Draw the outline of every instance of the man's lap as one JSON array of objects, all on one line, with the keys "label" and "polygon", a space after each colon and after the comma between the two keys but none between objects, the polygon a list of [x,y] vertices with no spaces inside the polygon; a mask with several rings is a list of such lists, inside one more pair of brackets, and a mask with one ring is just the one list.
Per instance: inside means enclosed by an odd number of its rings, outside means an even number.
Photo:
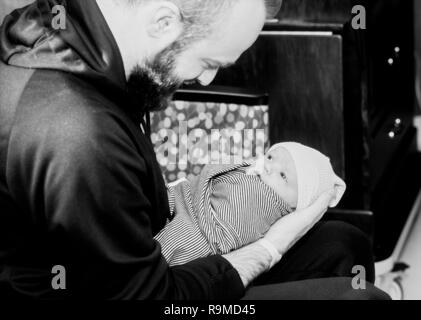
[{"label": "man's lap", "polygon": [[[245,299],[332,299],[336,298],[343,299],[360,299],[383,298],[387,296],[370,284],[375,280],[373,255],[370,242],[365,234],[358,229],[346,223],[335,221],[319,223],[291,249],[284,256],[280,262],[269,272],[258,278],[247,292]],[[366,272],[367,290],[353,290],[352,285],[352,277],[356,276],[351,272],[354,266],[363,266]]]},{"label": "man's lap", "polygon": [[345,278],[339,277],[337,278],[332,278],[314,279],[282,283],[263,286],[259,286],[251,287],[243,298],[243,300],[390,300],[389,296],[382,291],[374,287],[371,283],[367,283],[365,289],[352,289],[352,278]]}]

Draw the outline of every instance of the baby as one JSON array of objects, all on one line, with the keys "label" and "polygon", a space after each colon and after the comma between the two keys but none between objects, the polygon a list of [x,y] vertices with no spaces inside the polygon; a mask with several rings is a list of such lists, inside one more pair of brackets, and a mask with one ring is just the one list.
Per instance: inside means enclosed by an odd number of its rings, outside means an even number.
[{"label": "baby", "polygon": [[333,189],[336,197],[331,201],[330,207],[336,206],[345,192],[346,184],[334,173],[329,159],[318,151],[298,143],[289,142],[275,145],[262,157],[251,163],[245,163],[238,165],[206,165],[200,175],[189,180],[185,179],[169,185],[168,190],[172,218],[165,227],[155,238],[161,245],[163,255],[171,266],[183,264],[195,259],[215,254],[224,254],[256,241],[263,237],[274,222],[295,210],[301,210],[308,207],[323,193]]},{"label": "baby", "polygon": [[329,206],[334,207],[338,204],[344,193],[346,188],[345,184],[340,178],[336,176],[330,163],[330,159],[325,156],[316,150],[298,143],[288,142],[276,144],[268,150],[264,158],[260,158],[247,170],[247,174],[253,174],[258,175],[263,182],[270,187],[293,208],[300,210],[308,207],[323,193],[335,187],[335,198]]}]

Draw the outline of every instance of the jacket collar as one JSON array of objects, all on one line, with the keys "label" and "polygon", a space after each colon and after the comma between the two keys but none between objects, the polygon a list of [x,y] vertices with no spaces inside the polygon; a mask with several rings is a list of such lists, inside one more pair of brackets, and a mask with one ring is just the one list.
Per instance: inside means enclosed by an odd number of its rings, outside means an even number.
[{"label": "jacket collar", "polygon": [[[69,72],[93,81],[95,85],[103,84],[107,86],[114,86],[122,90],[126,90],[126,82],[124,66],[120,52],[116,42],[95,0],[37,0],[34,4],[15,11],[6,17],[0,30],[0,59],[7,64],[27,68],[59,70]],[[53,8],[57,5],[61,5],[65,8],[66,16],[66,28],[62,30],[57,30],[52,27],[52,21],[54,17]]]}]

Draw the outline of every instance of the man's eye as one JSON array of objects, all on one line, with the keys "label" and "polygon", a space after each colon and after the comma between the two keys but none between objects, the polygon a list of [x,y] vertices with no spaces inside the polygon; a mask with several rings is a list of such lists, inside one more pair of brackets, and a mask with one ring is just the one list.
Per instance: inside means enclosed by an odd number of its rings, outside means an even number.
[{"label": "man's eye", "polygon": [[185,82],[184,80],[184,85],[191,86],[197,84],[197,80],[186,80]]},{"label": "man's eye", "polygon": [[282,179],[286,180],[287,178],[285,173],[283,172],[280,173],[280,174],[282,178]]},{"label": "man's eye", "polygon": [[206,62],[204,69],[209,70],[218,70],[219,68],[219,66],[214,65],[207,63]]},{"label": "man's eye", "polygon": [[268,155],[267,158],[268,160],[272,160],[273,159],[271,155]]}]

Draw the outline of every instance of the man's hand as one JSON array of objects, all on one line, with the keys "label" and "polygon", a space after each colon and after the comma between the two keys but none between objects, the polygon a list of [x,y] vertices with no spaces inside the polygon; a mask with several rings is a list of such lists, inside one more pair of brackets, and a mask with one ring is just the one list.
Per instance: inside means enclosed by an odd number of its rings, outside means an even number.
[{"label": "man's hand", "polygon": [[284,217],[276,222],[267,233],[264,238],[272,244],[277,249],[279,253],[283,255],[299,240],[318,222],[322,219],[327,210],[328,206],[334,195],[333,191],[324,193],[314,204],[307,208],[299,211],[296,211]]},{"label": "man's hand", "polygon": [[[275,223],[266,234],[264,238],[273,245],[282,256],[299,240],[320,220],[326,212],[329,204],[334,194],[333,191],[323,194],[311,207],[298,211],[294,212],[284,217]],[[270,269],[272,256],[267,249],[257,242],[232,252],[224,256],[233,266],[238,272],[242,280],[245,288],[256,278],[261,274]]]}]

